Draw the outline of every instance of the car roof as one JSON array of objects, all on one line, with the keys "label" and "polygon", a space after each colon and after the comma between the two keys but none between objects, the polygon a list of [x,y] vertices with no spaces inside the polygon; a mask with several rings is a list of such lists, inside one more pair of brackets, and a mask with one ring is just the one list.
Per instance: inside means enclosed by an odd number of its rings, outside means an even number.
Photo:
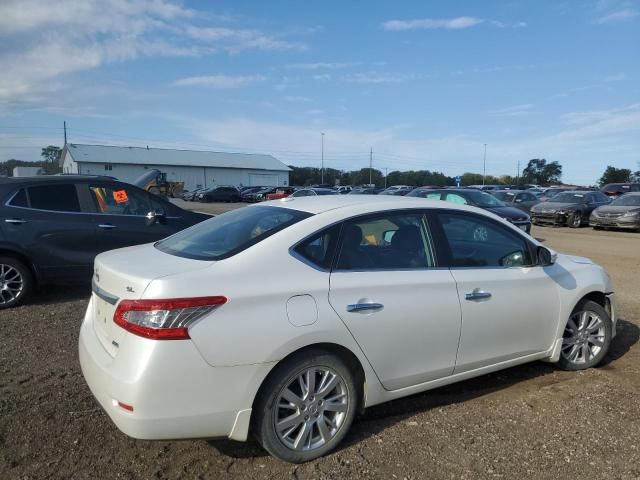
[{"label": "car roof", "polygon": [[114,177],[97,175],[42,175],[40,176],[10,177],[0,177],[0,184],[5,185],[9,184],[12,185],[18,185],[38,183],[62,183],[90,181],[98,179],[101,180],[106,180],[117,181]]},{"label": "car roof", "polygon": [[302,211],[314,214],[318,214],[337,209],[355,209],[360,213],[373,212],[388,209],[417,208],[441,208],[448,209],[452,208],[477,212],[478,208],[436,200],[430,200],[418,197],[392,196],[387,196],[331,195],[333,196],[309,197],[288,197],[284,199],[264,202],[246,208],[255,208],[261,206],[274,206]]}]

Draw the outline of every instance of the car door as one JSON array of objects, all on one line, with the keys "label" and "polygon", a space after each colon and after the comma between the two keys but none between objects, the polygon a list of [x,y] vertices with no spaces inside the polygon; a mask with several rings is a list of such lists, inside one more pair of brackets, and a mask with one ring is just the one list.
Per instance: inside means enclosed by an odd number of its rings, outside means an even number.
[{"label": "car door", "polygon": [[17,191],[7,205],[3,227],[8,239],[14,239],[36,267],[40,276],[45,279],[53,278],[64,279],[79,279],[90,275],[94,257],[92,247],[94,226],[90,214],[80,200],[77,187],[74,183],[49,182],[27,186]]},{"label": "car door", "polygon": [[[182,219],[174,214],[174,209],[158,199],[151,194],[131,185],[115,182],[96,182],[86,184],[87,192],[91,199],[94,207],[93,226],[96,237],[96,249],[100,252],[128,246],[153,242],[166,237],[180,230],[184,227]],[[152,222],[147,218],[148,213],[160,210],[164,212],[164,217]]]},{"label": "car door", "polygon": [[329,302],[363,350],[384,387],[393,390],[451,375],[454,369],[461,325],[460,307],[455,283],[449,270],[438,268],[433,252],[433,244],[424,212],[415,210],[390,212],[351,219],[343,225],[337,260],[330,277]]},{"label": "car door", "polygon": [[462,330],[455,374],[545,351],[552,347],[559,318],[560,304],[558,287],[541,266],[535,266],[533,250],[525,236],[505,224],[475,213],[443,210],[435,214],[439,221],[435,229],[441,250],[441,263],[448,265],[457,284],[462,312]]}]

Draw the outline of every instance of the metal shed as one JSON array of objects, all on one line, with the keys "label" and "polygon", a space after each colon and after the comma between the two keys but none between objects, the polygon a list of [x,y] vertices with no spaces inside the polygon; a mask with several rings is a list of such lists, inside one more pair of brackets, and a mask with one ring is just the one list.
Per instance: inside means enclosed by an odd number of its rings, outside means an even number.
[{"label": "metal shed", "polygon": [[289,167],[271,155],[152,148],[78,144],[66,144],[60,160],[63,173],[74,174],[109,175],[126,182],[132,182],[148,169],[154,168],[166,173],[168,180],[184,182],[186,190],[219,185],[252,186],[250,185],[281,186],[289,185]]}]

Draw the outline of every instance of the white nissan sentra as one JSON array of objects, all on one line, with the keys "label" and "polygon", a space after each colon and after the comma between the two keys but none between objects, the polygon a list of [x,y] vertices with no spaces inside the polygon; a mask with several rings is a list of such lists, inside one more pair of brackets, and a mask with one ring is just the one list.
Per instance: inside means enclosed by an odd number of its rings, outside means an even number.
[{"label": "white nissan sentra", "polygon": [[107,252],[96,257],[92,296],[80,331],[79,356],[89,389],[121,431],[138,439],[167,439],[225,437],[244,441],[251,432],[268,452],[289,462],[305,462],[329,452],[344,438],[357,413],[366,407],[527,362],[546,359],[569,371],[593,367],[604,358],[615,332],[615,298],[607,272],[587,259],[556,254],[506,221],[481,209],[421,199],[389,196],[336,196],[280,200],[238,209],[213,218],[156,243]]}]

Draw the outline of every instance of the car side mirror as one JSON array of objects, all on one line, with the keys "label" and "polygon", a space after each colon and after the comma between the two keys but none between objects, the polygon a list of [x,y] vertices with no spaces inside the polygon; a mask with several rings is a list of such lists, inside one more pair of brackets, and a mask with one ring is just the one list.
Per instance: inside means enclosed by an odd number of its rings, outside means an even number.
[{"label": "car side mirror", "polygon": [[515,203],[522,203],[523,200],[519,198],[518,197],[515,201]]},{"label": "car side mirror", "polygon": [[146,225],[151,226],[156,223],[162,224],[166,224],[166,215],[163,209],[153,209],[147,213],[146,218]]},{"label": "car side mirror", "polygon": [[545,247],[541,246],[537,246],[537,260],[538,265],[543,266],[548,266],[552,265],[556,262],[557,256],[556,254]]}]

